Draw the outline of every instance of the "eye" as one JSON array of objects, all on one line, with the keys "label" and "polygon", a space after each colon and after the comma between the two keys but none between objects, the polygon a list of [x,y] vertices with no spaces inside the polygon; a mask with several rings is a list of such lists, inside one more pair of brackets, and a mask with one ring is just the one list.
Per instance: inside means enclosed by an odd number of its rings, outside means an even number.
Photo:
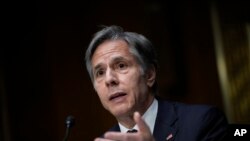
[{"label": "eye", "polygon": [[97,70],[95,74],[96,77],[99,77],[103,75],[104,74],[104,70],[100,69],[101,70]]},{"label": "eye", "polygon": [[121,70],[122,70],[126,69],[128,65],[124,62],[121,62],[117,64],[117,68]]},{"label": "eye", "polygon": [[119,68],[124,68],[125,66],[125,64],[120,63],[119,66]]}]

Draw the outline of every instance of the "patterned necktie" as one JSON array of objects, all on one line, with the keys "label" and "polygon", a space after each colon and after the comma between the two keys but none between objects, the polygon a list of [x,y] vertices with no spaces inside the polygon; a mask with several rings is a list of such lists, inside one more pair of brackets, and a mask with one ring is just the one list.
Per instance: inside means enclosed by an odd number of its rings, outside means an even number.
[{"label": "patterned necktie", "polygon": [[136,133],[138,131],[135,129],[131,129],[126,132],[128,133]]}]

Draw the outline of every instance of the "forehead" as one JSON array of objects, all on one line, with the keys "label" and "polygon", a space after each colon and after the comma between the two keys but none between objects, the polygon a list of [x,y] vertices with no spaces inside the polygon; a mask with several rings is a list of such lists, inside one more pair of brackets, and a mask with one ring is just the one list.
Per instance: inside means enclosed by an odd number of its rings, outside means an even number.
[{"label": "forehead", "polygon": [[132,55],[129,50],[129,46],[128,46],[127,42],[126,42],[122,40],[108,40],[99,45],[93,54],[92,59],[92,64],[96,64],[98,61],[98,60],[102,61],[101,60],[118,56],[128,57],[132,57]]}]

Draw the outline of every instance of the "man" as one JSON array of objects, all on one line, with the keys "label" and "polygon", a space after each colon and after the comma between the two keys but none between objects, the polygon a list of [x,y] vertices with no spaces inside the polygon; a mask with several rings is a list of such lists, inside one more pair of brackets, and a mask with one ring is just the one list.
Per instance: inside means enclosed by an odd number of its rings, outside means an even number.
[{"label": "man", "polygon": [[124,141],[168,141],[172,140],[179,141],[215,141],[219,140],[223,137],[226,130],[227,122],[222,113],[215,108],[207,106],[187,105],[175,102],[170,102],[164,101],[155,97],[157,89],[156,82],[156,76],[157,62],[155,52],[151,43],[142,35],[130,32],[124,32],[122,28],[117,26],[111,26],[104,28],[95,34],[86,52],[85,61],[86,59],[86,66],[94,87],[104,108],[110,112],[117,120],[118,124],[112,128],[100,138],[96,138],[95,141],[111,141],[115,140]]}]

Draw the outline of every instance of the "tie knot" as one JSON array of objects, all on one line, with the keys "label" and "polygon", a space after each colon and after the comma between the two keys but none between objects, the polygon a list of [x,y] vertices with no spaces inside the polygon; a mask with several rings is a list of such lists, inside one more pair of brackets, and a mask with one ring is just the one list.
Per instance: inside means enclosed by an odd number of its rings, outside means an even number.
[{"label": "tie knot", "polygon": [[126,132],[128,133],[136,133],[138,131],[135,129],[131,129]]}]

